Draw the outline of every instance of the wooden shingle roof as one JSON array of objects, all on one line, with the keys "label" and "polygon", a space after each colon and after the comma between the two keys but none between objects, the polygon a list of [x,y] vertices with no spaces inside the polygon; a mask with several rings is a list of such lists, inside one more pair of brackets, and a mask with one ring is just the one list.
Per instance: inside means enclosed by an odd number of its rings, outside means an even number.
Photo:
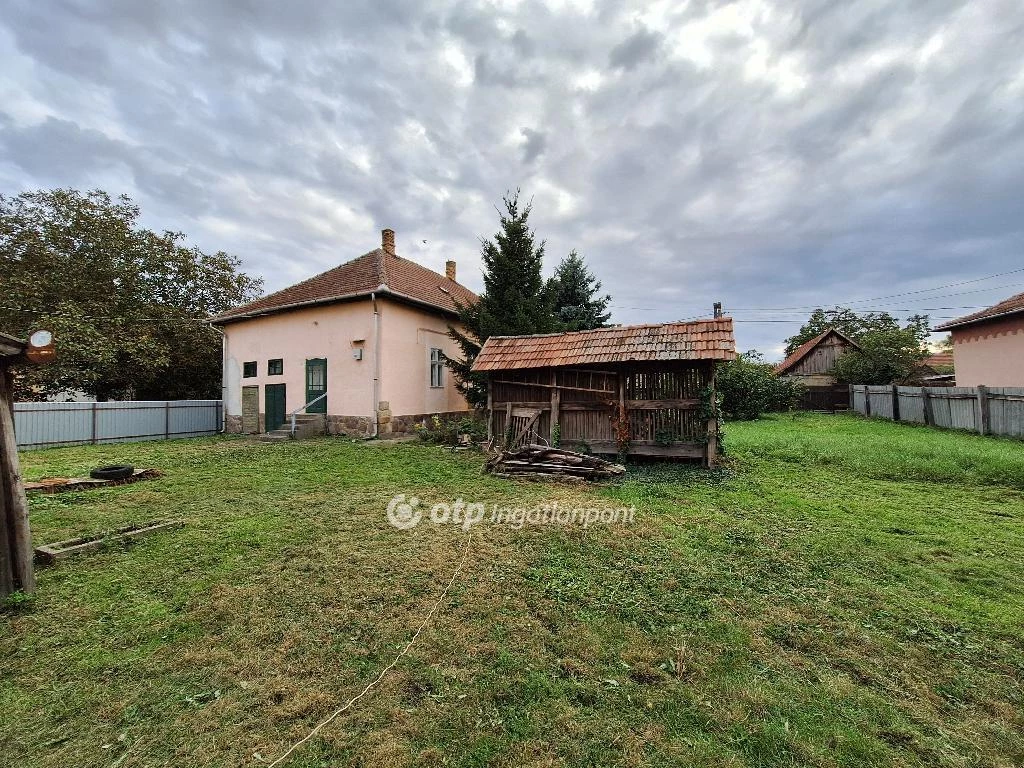
[{"label": "wooden shingle roof", "polygon": [[936,327],[934,331],[948,330],[1010,315],[1024,313],[1024,293],[1020,293],[983,310],[959,318]]},{"label": "wooden shingle roof", "polygon": [[619,326],[585,331],[524,336],[496,336],[488,338],[475,360],[472,368],[474,372],[608,363],[686,360],[732,360],[736,357],[732,318],[724,318],[654,325]]},{"label": "wooden shingle roof", "polygon": [[478,301],[476,294],[455,281],[414,262],[378,248],[339,266],[301,282],[211,318],[213,323],[226,323],[310,306],[354,299],[374,293],[384,296],[390,295],[398,299],[433,308],[452,315],[458,312],[456,303],[468,305]]}]

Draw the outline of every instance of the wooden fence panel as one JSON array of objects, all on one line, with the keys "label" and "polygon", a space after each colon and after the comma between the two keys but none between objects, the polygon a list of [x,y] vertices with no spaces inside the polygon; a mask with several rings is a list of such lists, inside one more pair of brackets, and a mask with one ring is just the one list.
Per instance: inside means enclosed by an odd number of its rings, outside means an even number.
[{"label": "wooden fence panel", "polygon": [[852,406],[855,411],[864,415],[867,415],[866,406],[866,399],[865,395],[866,391],[866,387],[859,385],[851,385],[852,397]]},{"label": "wooden fence panel", "polygon": [[[900,386],[896,388],[898,395],[898,421],[978,432],[982,431],[982,402],[979,398],[979,389],[964,387],[935,387],[929,388]],[[981,390],[981,397],[985,398],[989,421],[987,434],[1024,438],[1024,388],[988,388]],[[892,387],[851,385],[853,410],[863,415],[892,419]]]},{"label": "wooden fence panel", "polygon": [[894,415],[893,404],[893,392],[891,386],[868,386],[867,389],[870,395],[871,411],[872,416],[889,419],[893,419]]},{"label": "wooden fence panel", "polygon": [[990,428],[992,434],[1003,435],[1024,438],[1024,388],[989,388]]},{"label": "wooden fence panel", "polygon": [[950,387],[948,388],[929,388],[930,396],[937,397],[936,392],[943,391],[942,401],[948,403],[949,413],[949,428],[973,431],[980,431],[977,410],[977,390],[973,388],[959,387]]},{"label": "wooden fence panel", "polygon": [[901,386],[897,388],[898,393],[900,422],[901,420],[910,423],[925,424],[923,395],[920,387]]}]

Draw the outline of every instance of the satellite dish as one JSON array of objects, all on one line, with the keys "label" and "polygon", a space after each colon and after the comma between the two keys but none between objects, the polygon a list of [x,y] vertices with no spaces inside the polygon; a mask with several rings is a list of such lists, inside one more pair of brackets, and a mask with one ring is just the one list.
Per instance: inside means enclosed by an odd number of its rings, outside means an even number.
[{"label": "satellite dish", "polygon": [[30,362],[38,364],[48,363],[55,359],[56,354],[52,332],[44,329],[40,329],[30,334],[27,347],[25,351],[25,356]]},{"label": "satellite dish", "polygon": [[37,330],[29,337],[29,344],[34,347],[45,347],[51,345],[53,341],[53,336],[51,332],[47,330]]}]

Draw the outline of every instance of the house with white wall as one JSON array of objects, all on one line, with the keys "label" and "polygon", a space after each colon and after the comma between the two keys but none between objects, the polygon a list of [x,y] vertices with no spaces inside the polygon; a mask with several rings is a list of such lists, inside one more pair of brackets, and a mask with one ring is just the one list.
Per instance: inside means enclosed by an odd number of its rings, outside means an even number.
[{"label": "house with white wall", "polygon": [[364,436],[411,431],[413,426],[434,414],[453,414],[470,410],[443,363],[444,356],[460,357],[459,347],[448,335],[449,325],[457,324],[458,308],[475,302],[478,296],[456,281],[456,262],[448,260],[445,276],[396,254],[394,230],[384,229],[381,247],[314,277],[210,319],[222,330],[225,425],[228,432],[262,433],[287,425],[292,412],[323,414],[327,433]]}]

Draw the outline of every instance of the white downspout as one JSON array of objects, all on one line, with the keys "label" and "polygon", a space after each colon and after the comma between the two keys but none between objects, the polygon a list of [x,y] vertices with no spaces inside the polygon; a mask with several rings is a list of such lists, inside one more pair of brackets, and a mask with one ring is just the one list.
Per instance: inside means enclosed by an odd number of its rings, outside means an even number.
[{"label": "white downspout", "polygon": [[377,307],[377,293],[370,293],[370,299],[374,306],[374,400],[372,404],[374,411],[374,432],[368,439],[376,438],[380,430],[380,425],[378,424],[377,405],[380,401],[381,373],[381,314]]}]

